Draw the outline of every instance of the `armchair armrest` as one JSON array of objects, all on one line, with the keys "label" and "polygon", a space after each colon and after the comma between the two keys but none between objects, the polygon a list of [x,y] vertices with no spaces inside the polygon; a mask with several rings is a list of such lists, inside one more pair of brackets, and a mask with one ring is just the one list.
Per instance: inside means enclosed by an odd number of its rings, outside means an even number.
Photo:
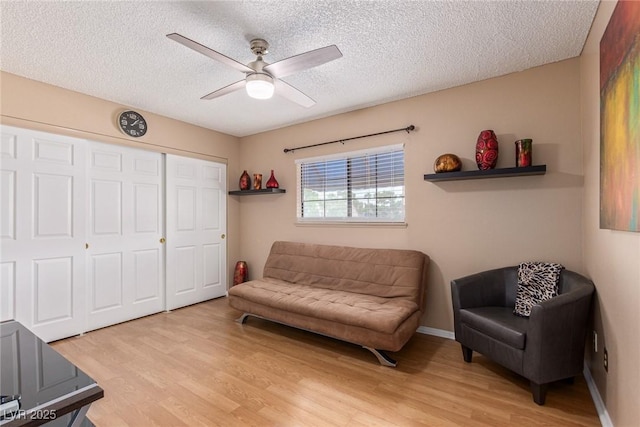
[{"label": "armchair armrest", "polygon": [[533,306],[530,317],[523,365],[526,376],[536,383],[542,384],[576,375],[583,370],[584,350],[587,324],[592,296],[595,288],[590,280],[586,279],[579,286],[569,292],[561,294],[556,297]]}]

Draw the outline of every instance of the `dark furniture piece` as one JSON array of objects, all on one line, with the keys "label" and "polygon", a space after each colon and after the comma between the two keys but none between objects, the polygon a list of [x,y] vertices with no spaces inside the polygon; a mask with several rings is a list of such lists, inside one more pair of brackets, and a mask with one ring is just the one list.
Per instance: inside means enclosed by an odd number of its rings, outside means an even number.
[{"label": "dark furniture piece", "polygon": [[63,426],[90,426],[94,425],[85,417],[91,403],[103,397],[104,393],[96,382],[18,322],[12,320],[0,323],[0,366],[2,374],[0,378],[0,393],[4,396],[20,396],[21,409],[5,416],[0,422],[1,427],[48,425],[52,427]]},{"label": "dark furniture piece", "polygon": [[266,188],[262,189],[236,190],[228,191],[228,195],[239,195],[243,196],[247,195],[268,194],[282,194],[286,193],[286,189],[276,188]]},{"label": "dark furniture piece", "polygon": [[591,301],[595,288],[592,281],[572,271],[562,270],[560,276],[558,296],[533,306],[529,318],[513,315],[517,291],[518,266],[512,266],[479,273],[451,281],[451,287],[454,317],[455,339],[461,344],[464,360],[471,363],[473,350],[530,380],[533,399],[539,406],[545,403],[547,384],[559,380],[571,380],[583,371],[584,354],[587,325]]},{"label": "dark furniture piece", "polygon": [[546,172],[546,165],[533,165],[535,166],[522,167],[500,168],[484,170],[457,171],[453,172],[445,172],[429,174],[424,174],[424,180],[435,182],[461,180],[510,177],[538,175],[544,175]]}]

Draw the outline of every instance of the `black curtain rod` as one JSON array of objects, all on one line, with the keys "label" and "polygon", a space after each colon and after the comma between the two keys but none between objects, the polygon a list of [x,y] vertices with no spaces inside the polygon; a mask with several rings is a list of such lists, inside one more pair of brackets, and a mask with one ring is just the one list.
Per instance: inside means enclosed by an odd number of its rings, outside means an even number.
[{"label": "black curtain rod", "polygon": [[304,146],[293,148],[285,148],[284,153],[292,152],[296,150],[304,149],[314,147],[330,144],[337,143],[343,143],[347,141],[363,138],[381,135],[395,132],[404,131],[408,132],[415,130],[415,125],[409,125],[408,127],[402,128],[381,132],[365,135],[359,136],[343,139],[321,143]]}]

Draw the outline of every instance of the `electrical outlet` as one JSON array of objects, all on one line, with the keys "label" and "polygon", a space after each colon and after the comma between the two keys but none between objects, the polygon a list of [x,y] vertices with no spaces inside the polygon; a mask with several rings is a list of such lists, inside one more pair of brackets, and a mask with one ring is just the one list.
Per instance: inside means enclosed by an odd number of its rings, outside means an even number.
[{"label": "electrical outlet", "polygon": [[608,372],[608,352],[605,346],[603,354],[603,363],[605,371]]},{"label": "electrical outlet", "polygon": [[597,332],[594,329],[593,331],[593,352],[596,353],[598,352]]}]

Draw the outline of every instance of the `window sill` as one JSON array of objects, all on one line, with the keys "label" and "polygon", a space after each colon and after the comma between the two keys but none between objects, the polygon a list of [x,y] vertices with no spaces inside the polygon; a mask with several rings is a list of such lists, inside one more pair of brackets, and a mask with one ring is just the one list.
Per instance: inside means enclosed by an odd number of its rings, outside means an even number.
[{"label": "window sill", "polygon": [[325,227],[348,228],[407,228],[408,224],[405,222],[361,222],[339,221],[296,221],[294,226],[305,227]]}]

